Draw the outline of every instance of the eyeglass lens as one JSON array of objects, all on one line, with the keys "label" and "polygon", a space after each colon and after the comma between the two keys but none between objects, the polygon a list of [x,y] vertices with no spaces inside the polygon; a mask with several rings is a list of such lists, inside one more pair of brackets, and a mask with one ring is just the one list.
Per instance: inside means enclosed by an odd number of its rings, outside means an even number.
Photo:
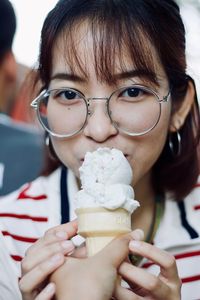
[{"label": "eyeglass lens", "polygon": [[[158,100],[158,96],[152,91],[144,87],[136,86],[132,86],[119,89],[111,95],[108,101],[108,113],[113,125],[125,132],[138,135],[150,130],[158,122],[160,115],[160,104]],[[57,89],[47,92],[46,96],[42,97],[39,101],[38,113],[40,121],[45,128],[52,134],[62,136],[67,136],[75,134],[83,128],[88,116],[88,109],[87,100],[75,90],[65,88],[67,89]],[[95,109],[93,104],[92,109]]]}]

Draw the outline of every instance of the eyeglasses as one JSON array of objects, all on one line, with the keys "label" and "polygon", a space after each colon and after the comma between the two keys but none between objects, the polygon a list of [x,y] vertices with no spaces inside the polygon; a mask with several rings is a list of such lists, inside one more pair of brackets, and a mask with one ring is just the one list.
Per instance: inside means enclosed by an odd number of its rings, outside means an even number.
[{"label": "eyeglasses", "polygon": [[123,87],[116,90],[108,97],[96,98],[97,97],[87,98],[80,92],[74,89],[68,88],[63,88],[47,90],[42,91],[40,95],[32,101],[31,105],[37,112],[38,119],[45,130],[51,135],[60,138],[70,137],[79,133],[87,124],[88,117],[92,115],[94,111],[92,107],[95,101],[99,101],[106,100],[106,110],[112,124],[118,130],[130,136],[138,136],[146,134],[154,128],[159,121],[161,114],[161,103],[169,101],[170,90],[165,97],[160,98],[156,92],[142,85],[130,85],[132,86]]}]

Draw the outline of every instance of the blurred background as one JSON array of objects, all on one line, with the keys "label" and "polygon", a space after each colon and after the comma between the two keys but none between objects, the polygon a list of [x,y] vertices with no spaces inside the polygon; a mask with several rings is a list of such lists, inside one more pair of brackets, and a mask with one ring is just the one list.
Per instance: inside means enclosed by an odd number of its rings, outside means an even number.
[{"label": "blurred background", "polygon": [[34,66],[37,59],[39,43],[40,33],[44,19],[51,8],[53,8],[57,1],[58,0],[30,0],[26,1],[22,0],[10,0],[14,7],[17,19],[17,30],[14,41],[14,52],[18,61],[28,66]]}]

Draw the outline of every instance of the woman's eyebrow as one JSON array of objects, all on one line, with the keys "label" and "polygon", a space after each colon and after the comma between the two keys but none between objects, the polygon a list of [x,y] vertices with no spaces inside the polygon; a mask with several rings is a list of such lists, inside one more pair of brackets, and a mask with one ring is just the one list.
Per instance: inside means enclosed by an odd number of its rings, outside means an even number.
[{"label": "woman's eyebrow", "polygon": [[123,71],[120,73],[115,74],[113,77],[117,80],[127,79],[135,77],[143,78],[149,81],[151,81],[156,84],[158,84],[158,79],[155,73],[151,71],[149,71],[145,69],[133,69],[135,70],[131,70]]},{"label": "woman's eyebrow", "polygon": [[[144,79],[144,80],[149,82],[150,81],[155,84],[159,86],[159,81],[157,76],[154,72],[146,70],[147,69],[134,69],[132,70],[128,70],[122,71],[119,73],[113,74],[112,76],[114,80],[119,81],[124,79],[128,79],[132,78],[137,77]],[[82,77],[73,73],[62,72],[58,73],[55,73],[50,79],[51,81],[56,80],[63,80],[75,82],[80,83],[85,83],[87,82],[87,78],[86,77]]]},{"label": "woman's eyebrow", "polygon": [[53,80],[64,80],[77,82],[81,83],[86,82],[86,79],[79,76],[75,74],[69,73],[58,73],[54,74],[51,78],[51,82]]}]

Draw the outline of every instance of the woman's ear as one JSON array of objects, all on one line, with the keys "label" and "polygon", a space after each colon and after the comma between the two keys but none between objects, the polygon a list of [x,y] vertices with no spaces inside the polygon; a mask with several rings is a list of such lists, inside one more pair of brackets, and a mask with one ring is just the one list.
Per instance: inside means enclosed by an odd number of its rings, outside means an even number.
[{"label": "woman's ear", "polygon": [[195,88],[193,83],[191,82],[193,81],[189,81],[188,84],[187,91],[184,99],[180,107],[173,113],[170,124],[169,129],[170,132],[175,132],[179,130],[183,125],[187,116],[189,113],[195,100]]}]

